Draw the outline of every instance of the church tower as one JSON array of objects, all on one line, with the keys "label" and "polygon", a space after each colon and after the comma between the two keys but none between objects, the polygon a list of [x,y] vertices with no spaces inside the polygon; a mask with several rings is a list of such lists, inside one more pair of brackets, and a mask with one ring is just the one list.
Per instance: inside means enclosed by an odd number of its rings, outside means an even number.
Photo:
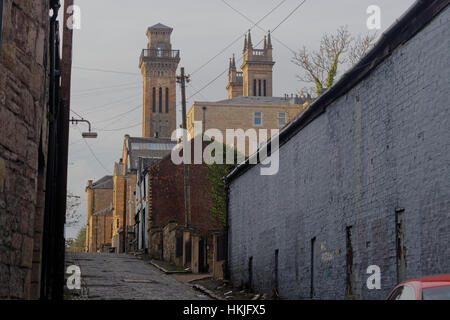
[{"label": "church tower", "polygon": [[249,29],[248,36],[245,37],[243,56],[243,62],[241,68],[243,72],[243,96],[272,96],[272,78],[273,66],[275,63],[272,58],[272,45],[270,31],[269,31],[268,36],[264,38],[264,49],[257,49],[253,48],[250,31]]},{"label": "church tower", "polygon": [[146,49],[143,49],[140,59],[139,67],[143,77],[143,116],[142,137],[170,137],[172,132],[176,129],[176,72],[180,59],[180,54],[179,50],[172,50],[171,40],[170,39],[173,29],[159,23],[147,29],[148,44]]},{"label": "church tower", "polygon": [[228,84],[226,88],[228,92],[228,98],[230,99],[244,95],[243,94],[243,74],[242,72],[238,72],[236,68],[236,64],[234,54],[232,59],[230,59],[230,63],[228,77]]}]

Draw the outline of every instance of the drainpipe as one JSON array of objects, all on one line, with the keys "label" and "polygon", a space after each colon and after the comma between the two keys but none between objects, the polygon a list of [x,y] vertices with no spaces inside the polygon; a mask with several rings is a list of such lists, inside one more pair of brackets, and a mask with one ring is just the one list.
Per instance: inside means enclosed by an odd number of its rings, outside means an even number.
[{"label": "drainpipe", "polygon": [[125,176],[124,179],[124,187],[123,212],[123,237],[124,253],[127,253],[127,247],[126,243],[127,239],[127,234],[126,219],[126,215],[127,209],[126,211],[127,200],[126,202],[127,196],[127,180]]},{"label": "drainpipe", "polygon": [[49,48],[50,67],[49,92],[48,105],[49,103],[48,118],[48,147],[47,162],[46,185],[43,237],[41,268],[41,278],[40,299],[62,299],[62,286],[61,279],[58,279],[55,268],[59,270],[64,261],[57,261],[56,246],[55,238],[57,235],[55,225],[56,211],[56,198],[57,186],[56,182],[57,174],[57,133],[57,117],[59,101],[59,81],[60,77],[59,66],[59,40],[57,36],[58,30],[58,24],[57,19],[60,6],[59,1],[54,0],[49,4],[53,12],[50,21]]}]

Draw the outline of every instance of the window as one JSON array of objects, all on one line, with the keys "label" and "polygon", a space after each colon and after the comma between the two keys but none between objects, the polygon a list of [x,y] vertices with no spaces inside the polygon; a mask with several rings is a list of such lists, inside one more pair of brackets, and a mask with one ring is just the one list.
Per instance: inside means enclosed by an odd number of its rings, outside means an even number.
[{"label": "window", "polygon": [[422,289],[422,300],[450,300],[450,286],[441,286],[439,287],[434,287],[426,288]]},{"label": "window", "polygon": [[259,94],[257,95],[261,96],[262,95],[261,86],[261,80],[258,80],[258,92]]},{"label": "window", "polygon": [[159,113],[162,113],[162,102],[163,98],[162,89],[160,86],[159,91]]},{"label": "window", "polygon": [[261,126],[262,124],[262,112],[254,112],[254,125],[257,126]]},{"label": "window", "polygon": [[156,112],[156,89],[157,88],[153,87],[152,100],[152,111],[155,112]]},{"label": "window", "polygon": [[254,79],[253,84],[253,95],[256,96],[257,96],[257,81],[258,80]]},{"label": "window", "polygon": [[165,112],[168,113],[169,111],[169,88],[166,88],[165,92],[166,96],[165,105]]},{"label": "window", "polygon": [[400,286],[396,289],[394,291],[388,299],[389,300],[416,300],[415,292],[414,288],[408,285],[403,285],[405,286]]},{"label": "window", "polygon": [[284,112],[279,112],[278,115],[278,125],[280,126],[284,126],[286,123],[286,113]]},{"label": "window", "polygon": [[263,87],[264,92],[264,96],[267,96],[267,87],[266,80],[264,80]]}]

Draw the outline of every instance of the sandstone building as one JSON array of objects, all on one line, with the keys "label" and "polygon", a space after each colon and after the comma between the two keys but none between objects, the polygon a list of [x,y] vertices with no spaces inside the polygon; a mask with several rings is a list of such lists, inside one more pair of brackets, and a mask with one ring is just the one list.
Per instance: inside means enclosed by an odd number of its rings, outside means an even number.
[{"label": "sandstone building", "polygon": [[[259,292],[278,292],[282,299],[384,299],[397,283],[410,278],[450,272],[450,169],[449,92],[450,58],[450,9],[448,1],[432,0],[418,2],[383,35],[373,50],[280,132],[280,165],[278,175],[260,176],[260,165],[242,164],[228,176],[229,258],[231,281],[236,285],[246,285]],[[377,273],[379,267],[380,289],[374,289],[371,277]]]},{"label": "sandstone building", "polygon": [[107,252],[111,246],[112,233],[113,229],[113,221],[112,217],[113,207],[113,176],[106,176],[95,182],[89,180],[86,188],[87,196],[87,206],[88,210],[87,214],[86,237],[86,252]]},{"label": "sandstone building", "polygon": [[[245,38],[241,71],[237,70],[235,56],[230,60],[227,85],[228,99],[215,102],[195,101],[187,113],[187,129],[191,138],[209,129],[219,129],[225,138],[225,129],[256,129],[281,129],[306,107],[305,100],[297,96],[273,97],[273,67],[275,63],[272,56],[273,48],[270,33],[265,37],[263,49],[257,49],[253,47],[250,31]],[[194,122],[202,123],[202,132],[194,132]],[[249,147],[247,143],[246,150],[238,150],[244,154],[249,155]],[[234,142],[224,141],[230,145]],[[221,141],[220,136],[215,139]]]}]

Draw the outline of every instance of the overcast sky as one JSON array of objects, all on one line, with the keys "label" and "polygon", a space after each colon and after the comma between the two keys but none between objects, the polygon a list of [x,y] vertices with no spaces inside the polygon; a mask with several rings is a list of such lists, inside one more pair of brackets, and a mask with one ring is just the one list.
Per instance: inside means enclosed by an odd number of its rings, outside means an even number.
[{"label": "overcast sky", "polygon": [[[86,222],[86,199],[85,188],[88,179],[97,180],[107,174],[112,174],[114,162],[120,160],[124,134],[141,137],[142,97],[142,81],[138,67],[139,56],[147,44],[146,31],[148,27],[158,23],[162,23],[173,28],[172,48],[181,50],[181,66],[185,67],[186,73],[192,74],[190,85],[187,90],[188,97],[227,70],[229,58],[235,53],[237,58],[241,57],[243,46],[243,38],[236,42],[205,66],[197,70],[254,25],[242,16],[256,22],[281,3],[279,7],[258,24],[264,31],[255,26],[252,30],[253,44],[259,43],[268,29],[274,29],[303,1],[299,0],[226,0],[228,4],[236,9],[241,15],[234,11],[221,0],[168,0],[164,1],[144,0],[74,0],[81,10],[81,29],[74,31],[72,86],[72,110],[90,121],[99,135],[98,139],[82,140],[80,131],[87,131],[86,125],[71,126],[70,137],[68,190],[82,198],[80,209],[82,220],[77,227],[67,229],[66,237],[75,237],[77,232]],[[273,76],[274,96],[282,96],[286,93],[297,93],[305,86],[296,79],[298,68],[291,62],[293,54],[289,49],[297,50],[303,46],[316,50],[323,32],[333,33],[339,26],[347,25],[352,34],[371,32],[366,27],[368,5],[378,5],[381,9],[381,26],[380,35],[413,4],[414,0],[308,0],[273,32],[274,57],[275,63]],[[226,86],[227,78],[226,73],[188,101],[188,110],[194,101],[213,101],[227,98]],[[86,143],[92,148],[95,157],[90,151]],[[181,95],[177,87],[177,96]]]}]

